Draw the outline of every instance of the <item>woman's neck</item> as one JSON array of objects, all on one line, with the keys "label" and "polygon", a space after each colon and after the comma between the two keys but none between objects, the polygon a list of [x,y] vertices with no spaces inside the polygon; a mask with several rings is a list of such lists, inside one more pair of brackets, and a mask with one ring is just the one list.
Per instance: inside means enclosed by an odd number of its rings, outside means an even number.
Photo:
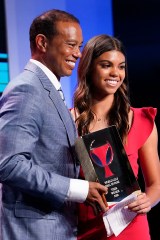
[{"label": "woman's neck", "polygon": [[93,99],[92,102],[92,110],[94,114],[94,119],[90,125],[90,132],[96,131],[104,128],[109,126],[109,118],[108,114],[112,106],[114,98],[113,95],[112,96],[108,96],[105,98],[101,100]]},{"label": "woman's neck", "polygon": [[100,100],[94,99],[92,99],[92,110],[97,116],[98,117],[104,117],[106,118],[112,106],[114,100],[114,96],[112,95],[110,95]]}]

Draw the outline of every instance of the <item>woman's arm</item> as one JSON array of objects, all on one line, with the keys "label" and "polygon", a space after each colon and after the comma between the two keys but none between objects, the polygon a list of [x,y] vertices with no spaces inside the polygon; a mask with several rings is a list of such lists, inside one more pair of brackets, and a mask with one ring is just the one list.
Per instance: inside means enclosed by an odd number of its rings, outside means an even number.
[{"label": "woman's arm", "polygon": [[134,202],[128,206],[130,210],[135,211],[138,213],[145,213],[147,212],[155,205],[160,201],[160,163],[158,153],[158,135],[156,126],[155,123],[153,129],[147,140],[144,144],[139,151],[139,158],[140,164],[144,178],[145,184],[145,193],[140,194],[135,202]]}]

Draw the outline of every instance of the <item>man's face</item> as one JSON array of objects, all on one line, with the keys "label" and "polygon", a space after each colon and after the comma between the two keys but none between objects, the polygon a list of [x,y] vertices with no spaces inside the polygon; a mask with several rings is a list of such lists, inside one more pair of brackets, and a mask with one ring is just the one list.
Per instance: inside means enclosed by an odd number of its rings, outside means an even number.
[{"label": "man's face", "polygon": [[78,23],[72,22],[57,22],[57,30],[59,34],[55,36],[52,40],[48,41],[46,52],[46,57],[45,59],[46,65],[57,77],[59,79],[64,76],[69,76],[72,74],[72,70],[74,69],[77,59],[81,57],[81,54],[80,49],[82,45],[83,40],[81,27]]}]

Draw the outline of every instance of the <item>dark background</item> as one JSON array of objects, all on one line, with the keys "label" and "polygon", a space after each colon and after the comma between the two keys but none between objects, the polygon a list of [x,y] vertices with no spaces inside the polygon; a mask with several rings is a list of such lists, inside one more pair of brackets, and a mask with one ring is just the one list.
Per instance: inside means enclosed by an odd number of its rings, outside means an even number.
[{"label": "dark background", "polygon": [[[126,49],[129,74],[130,90],[131,105],[135,107],[152,106],[158,108],[158,113],[156,117],[156,122],[158,130],[158,133],[160,133],[160,106],[159,99],[160,91],[159,87],[160,79],[160,26],[160,0],[123,0],[119,1],[117,0],[113,0],[113,16],[114,36],[120,39],[124,44]],[[160,240],[160,202],[157,206],[153,207],[151,211],[148,214],[148,220],[149,222],[152,240]],[[144,184],[143,178],[140,171],[139,178],[139,182],[143,190]],[[158,148],[160,154],[160,140]],[[152,155],[151,158],[152,161]]]},{"label": "dark background", "polygon": [[[0,53],[3,54],[7,54],[7,44],[6,29],[5,13],[5,9],[4,0],[0,0]],[[7,60],[9,59],[3,58],[0,57],[0,64],[3,64],[5,61],[5,63],[9,61]],[[4,83],[4,79],[0,79],[0,83]],[[2,93],[0,91],[0,97]]]},{"label": "dark background", "polygon": [[5,26],[6,28],[5,19],[5,13],[4,8],[5,10],[4,5],[4,0],[0,0],[0,53],[7,53],[6,35],[6,31]]}]

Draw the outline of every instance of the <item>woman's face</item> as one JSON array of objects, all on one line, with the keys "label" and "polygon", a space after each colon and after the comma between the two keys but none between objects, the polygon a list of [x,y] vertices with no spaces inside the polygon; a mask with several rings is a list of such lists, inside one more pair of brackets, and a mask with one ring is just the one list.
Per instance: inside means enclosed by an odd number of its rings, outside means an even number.
[{"label": "woman's face", "polygon": [[98,58],[93,61],[91,76],[93,97],[104,97],[107,95],[113,95],[121,85],[125,77],[125,56],[120,52],[116,50],[112,50],[112,51],[105,52],[98,57]]}]

